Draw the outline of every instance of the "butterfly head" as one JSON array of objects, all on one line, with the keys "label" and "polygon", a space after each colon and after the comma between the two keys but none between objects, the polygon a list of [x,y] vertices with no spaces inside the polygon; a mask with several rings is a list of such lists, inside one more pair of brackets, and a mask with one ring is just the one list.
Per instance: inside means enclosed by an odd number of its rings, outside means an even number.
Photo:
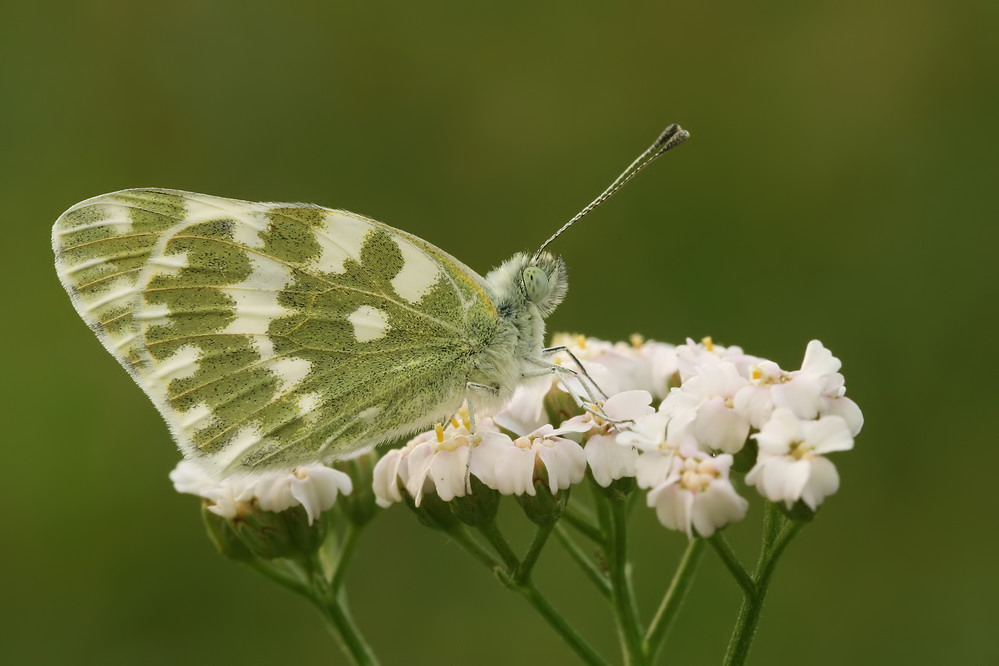
[{"label": "butterfly head", "polygon": [[506,302],[511,305],[524,305],[531,303],[536,306],[541,317],[546,317],[553,312],[565,297],[568,288],[567,271],[562,259],[544,251],[535,258],[523,253],[518,253],[488,274],[485,279],[494,287],[500,303]]}]

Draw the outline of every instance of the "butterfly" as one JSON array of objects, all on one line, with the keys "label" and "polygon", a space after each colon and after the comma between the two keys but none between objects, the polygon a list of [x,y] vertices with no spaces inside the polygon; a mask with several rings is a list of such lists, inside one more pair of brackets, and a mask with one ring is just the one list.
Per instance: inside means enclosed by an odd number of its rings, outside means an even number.
[{"label": "butterfly", "polygon": [[94,197],[70,207],[54,224],[52,239],[58,276],[81,317],[155,404],[184,455],[218,477],[332,461],[424,429],[453,415],[467,399],[471,412],[500,408],[527,379],[553,372],[577,374],[548,360],[554,349],[544,347],[545,319],[567,295],[565,262],[544,249],[567,228],[605,200],[646,165],[687,138],[687,132],[672,124],[604,193],[549,238],[533,255],[518,253],[484,276],[426,240],[360,215],[307,204],[258,203],[167,189],[130,189]]}]

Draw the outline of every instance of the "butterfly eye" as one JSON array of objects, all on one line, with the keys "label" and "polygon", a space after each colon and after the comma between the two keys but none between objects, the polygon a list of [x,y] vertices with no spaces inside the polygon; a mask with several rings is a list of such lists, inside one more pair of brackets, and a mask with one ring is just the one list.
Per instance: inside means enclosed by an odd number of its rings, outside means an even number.
[{"label": "butterfly eye", "polygon": [[549,280],[547,275],[544,270],[536,266],[529,266],[523,272],[523,279],[528,297],[533,303],[538,303],[547,297],[549,290]]}]

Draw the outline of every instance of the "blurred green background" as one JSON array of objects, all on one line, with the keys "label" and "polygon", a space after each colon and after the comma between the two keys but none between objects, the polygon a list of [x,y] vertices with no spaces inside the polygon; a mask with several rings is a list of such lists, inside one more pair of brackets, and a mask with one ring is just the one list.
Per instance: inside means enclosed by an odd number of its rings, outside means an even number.
[{"label": "blurred green background", "polygon": [[[127,187],[162,186],[256,200],[308,201],[363,213],[425,237],[483,273],[516,250],[531,249],[596,194],[669,122],[681,122],[693,136],[556,245],[570,265],[573,289],[549,325],[619,340],[636,331],[667,342],[706,335],[796,368],[808,340],[817,336],[843,360],[849,391],[868,419],[855,452],[837,456],[843,486],[789,550],[778,573],[751,658],[753,664],[999,663],[995,469],[997,250],[999,3],[984,1],[697,3],[529,3],[125,2],[7,4],[0,30],[0,194],[4,203],[4,414],[7,425],[0,545],[0,662],[11,664],[341,664],[343,659],[312,609],[244,567],[219,558],[202,532],[195,499],[174,493],[166,476],[178,457],[155,409],[79,320],[54,276],[49,226],[67,206],[93,195]],[[534,614],[462,553],[396,506],[374,522],[348,582],[357,618],[387,664],[573,663],[572,655]],[[665,655],[681,663],[718,663],[739,605],[737,589],[710,552]],[[600,602],[555,544],[542,556],[539,583],[603,652],[615,655],[614,625]],[[644,613],[657,603],[685,541],[642,508],[634,515],[636,572]],[[758,530],[755,517],[730,532],[748,561]],[[510,524],[521,524],[512,503],[505,510]]]}]

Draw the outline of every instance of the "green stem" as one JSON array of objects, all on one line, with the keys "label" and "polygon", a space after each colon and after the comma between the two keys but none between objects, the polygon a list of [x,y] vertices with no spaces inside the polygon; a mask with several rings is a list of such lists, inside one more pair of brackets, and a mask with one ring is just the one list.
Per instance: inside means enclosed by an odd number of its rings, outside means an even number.
[{"label": "green stem", "polygon": [[310,591],[307,585],[303,580],[287,567],[279,565],[277,561],[270,561],[253,558],[246,563],[259,573],[282,586],[300,595],[308,596]]},{"label": "green stem", "polygon": [[742,589],[745,595],[756,595],[756,583],[743,566],[728,543],[724,538],[720,532],[715,532],[715,534],[708,539],[709,542]]},{"label": "green stem", "polygon": [[375,666],[379,663],[374,653],[361,634],[345,603],[341,603],[341,598],[324,580],[317,588],[310,598],[321,611],[329,629],[339,641],[344,651],[356,666]]},{"label": "green stem", "polygon": [[600,528],[595,525],[593,517],[583,510],[570,504],[565,509],[561,517],[588,538],[598,544],[602,545],[605,541],[605,537]]},{"label": "green stem", "polygon": [[330,585],[333,593],[338,593],[342,586],[345,578],[348,567],[356,550],[360,540],[360,536],[363,530],[363,526],[352,523],[348,523],[345,529],[345,532],[340,544],[340,550],[333,567]]},{"label": "green stem", "polygon": [[610,599],[610,584],[606,576],[575,541],[566,529],[562,526],[557,524],[555,528],[556,536],[571,557],[606,599]]},{"label": "green stem", "polygon": [[674,621],[692,583],[699,564],[703,556],[705,539],[695,538],[690,540],[671,582],[647,631],[643,643],[643,650],[650,663],[654,662]]},{"label": "green stem", "polygon": [[604,509],[599,511],[603,529],[610,537],[607,551],[611,588],[611,600],[626,665],[637,666],[646,662],[642,647],[642,631],[627,570],[628,563],[627,550],[627,507],[625,501],[602,497]]},{"label": "green stem", "polygon": [[517,569],[514,577],[516,583],[522,584],[527,582],[545,544],[550,536],[555,523],[554,522],[544,525],[540,525],[537,530],[528,550]]},{"label": "green stem", "polygon": [[[521,581],[516,580],[515,575],[522,567],[497,525],[493,522],[487,525],[478,527],[480,531],[505,562],[506,566],[499,563],[469,535],[462,529],[450,530],[449,534],[454,542],[492,571],[499,574],[500,581],[509,588],[524,597],[558,634],[581,660],[594,666],[606,666],[606,661],[583,639],[551,605],[534,585],[529,576],[529,569],[525,579]],[[535,538],[535,545],[542,533],[541,528]],[[537,551],[547,538],[545,533]]]},{"label": "green stem", "polygon": [[458,528],[448,531],[448,536],[458,545],[473,557],[485,566],[495,572],[502,572],[503,566],[463,528]]},{"label": "green stem", "polygon": [[519,561],[506,539],[502,534],[494,520],[478,527],[478,529],[496,551],[507,570],[511,575],[516,572],[520,565]]},{"label": "green stem", "polygon": [[583,662],[592,666],[606,666],[607,662],[571,627],[557,610],[553,608],[532,582],[528,582],[521,585],[513,585],[513,589],[520,593],[560,636],[573,651]]},{"label": "green stem", "polygon": [[804,523],[786,521],[774,505],[768,504],[765,515],[764,530],[764,542],[757,568],[753,576],[755,594],[745,594],[738,618],[725,655],[724,662],[725,666],[740,666],[745,663],[756,631],[771,578],[780,557],[790,542],[802,527]]}]

